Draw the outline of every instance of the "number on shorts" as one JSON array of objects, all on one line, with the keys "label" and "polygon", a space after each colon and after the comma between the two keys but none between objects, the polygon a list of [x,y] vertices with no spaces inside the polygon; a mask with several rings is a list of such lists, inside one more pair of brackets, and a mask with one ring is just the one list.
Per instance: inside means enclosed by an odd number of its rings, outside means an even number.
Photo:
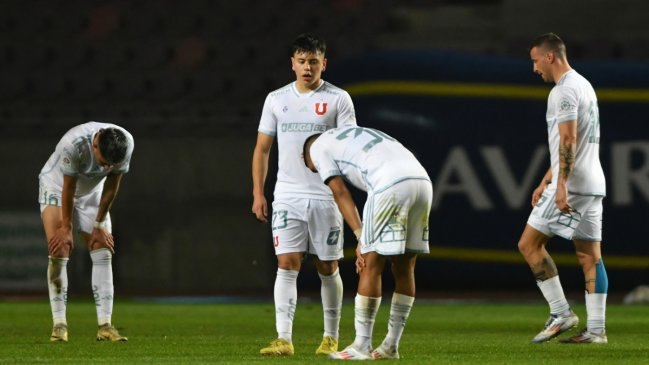
[{"label": "number on shorts", "polygon": [[287,219],[288,211],[286,210],[279,210],[277,211],[273,211],[272,220],[272,228],[273,230],[278,229],[282,229],[287,227]]}]

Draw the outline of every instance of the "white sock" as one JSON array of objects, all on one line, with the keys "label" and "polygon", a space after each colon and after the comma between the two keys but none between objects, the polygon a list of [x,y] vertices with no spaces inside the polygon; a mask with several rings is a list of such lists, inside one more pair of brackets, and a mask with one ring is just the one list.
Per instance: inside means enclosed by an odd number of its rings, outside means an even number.
[{"label": "white sock", "polygon": [[570,306],[567,301],[558,275],[554,277],[543,281],[537,281],[537,284],[544,296],[550,307],[550,313],[553,315],[561,315],[566,313],[570,310]]},{"label": "white sock", "polygon": [[605,328],[605,320],[606,304],[607,294],[596,293],[590,294],[587,291],[585,295],[585,300],[587,312],[587,329],[592,332],[600,334],[604,332]]},{"label": "white sock", "polygon": [[63,324],[67,325],[66,315],[68,283],[67,268],[67,264],[70,258],[57,258],[49,256],[48,269],[47,268],[48,284],[48,289],[52,315],[54,325],[59,324]]},{"label": "white sock", "polygon": [[372,334],[376,316],[381,302],[382,297],[368,297],[357,294],[355,298],[355,327],[356,335],[353,346],[360,350],[372,350]]},{"label": "white sock", "polygon": [[292,326],[297,303],[297,283],[298,271],[278,269],[274,289],[274,296],[276,315],[276,326],[278,337],[286,340],[292,343]]},{"label": "white sock", "polygon": [[408,318],[414,302],[414,297],[401,294],[395,292],[393,294],[390,311],[390,316],[388,326],[388,332],[382,344],[383,347],[387,349],[397,349]]},{"label": "white sock", "polygon": [[341,315],[341,311],[343,295],[343,285],[338,268],[332,275],[326,276],[319,274],[321,281],[321,295],[323,307],[324,319],[324,336],[330,336],[338,340],[339,336],[339,326]]},{"label": "white sock", "polygon": [[90,252],[90,256],[93,264],[91,281],[94,298],[96,305],[97,319],[99,325],[110,324],[112,315],[114,293],[112,263],[112,253],[107,248],[102,248]]}]

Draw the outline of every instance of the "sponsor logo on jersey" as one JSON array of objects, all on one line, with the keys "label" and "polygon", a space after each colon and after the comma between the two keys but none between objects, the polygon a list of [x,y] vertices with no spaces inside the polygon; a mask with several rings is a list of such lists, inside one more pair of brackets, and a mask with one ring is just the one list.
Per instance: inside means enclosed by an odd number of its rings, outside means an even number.
[{"label": "sponsor logo on jersey", "polygon": [[282,109],[282,110],[285,114],[288,110],[288,106],[285,105]]},{"label": "sponsor logo on jersey", "polygon": [[279,236],[274,236],[274,247],[276,247],[276,249],[279,245]]},{"label": "sponsor logo on jersey", "polygon": [[325,132],[327,129],[327,125],[308,123],[281,123],[281,131],[284,132]]}]

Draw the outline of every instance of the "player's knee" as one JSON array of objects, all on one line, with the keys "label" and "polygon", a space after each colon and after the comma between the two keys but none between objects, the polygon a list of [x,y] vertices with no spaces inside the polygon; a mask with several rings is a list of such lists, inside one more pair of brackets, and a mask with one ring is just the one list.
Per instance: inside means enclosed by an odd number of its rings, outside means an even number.
[{"label": "player's knee", "polygon": [[278,268],[285,270],[300,271],[301,267],[301,263],[302,255],[297,253],[290,253],[288,254],[282,254],[277,256],[278,264]]},{"label": "player's knee", "polygon": [[60,246],[56,249],[50,251],[50,256],[60,258],[69,258],[72,250],[72,246],[67,244],[65,244]]},{"label": "player's knee", "polygon": [[338,261],[323,261],[317,260],[316,262],[316,266],[318,273],[322,275],[329,276],[335,273],[335,272],[338,268]]},{"label": "player's knee", "polygon": [[522,239],[518,241],[518,249],[521,254],[525,257],[526,257],[532,254],[534,250],[533,247],[530,242]]}]

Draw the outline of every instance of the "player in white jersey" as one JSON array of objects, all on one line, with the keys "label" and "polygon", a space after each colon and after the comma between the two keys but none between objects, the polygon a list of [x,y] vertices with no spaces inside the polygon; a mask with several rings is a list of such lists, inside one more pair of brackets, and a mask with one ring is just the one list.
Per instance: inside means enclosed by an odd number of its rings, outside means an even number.
[{"label": "player in white jersey", "polygon": [[326,46],[323,40],[311,34],[301,34],[292,45],[291,64],[297,80],[270,93],[265,100],[252,162],[253,192],[252,212],[259,221],[268,222],[268,207],[264,192],[269,156],[274,137],[278,137],[278,170],[272,209],[272,226],[273,242],[278,263],[278,269],[274,289],[274,295],[278,338],[260,350],[261,355],[293,356],[292,328],[297,302],[297,277],[305,254],[315,255],[315,264],[322,282],[321,291],[324,316],[324,335],[316,354],[327,354],[337,351],[343,287],[338,268],[338,261],[343,255],[343,220],[328,189],[303,166],[300,155],[305,139],[315,132],[322,132],[343,125],[356,125],[353,103],[347,92],[321,79],[321,75],[327,64],[325,56]]},{"label": "player in white jersey", "polygon": [[[329,355],[330,358],[348,360],[399,359],[398,349],[401,336],[414,301],[415,291],[414,267],[418,253],[428,253],[429,218],[433,194],[431,181],[426,171],[411,152],[393,138],[375,129],[356,127],[343,127],[309,137],[304,146],[304,161],[309,169],[319,173],[321,180],[332,190],[334,198],[346,221],[358,238],[356,269],[360,276],[355,304],[355,323],[356,335],[354,343],[343,350]],[[373,327],[382,296],[382,273],[387,259],[391,260],[395,286],[391,304],[388,332],[383,342],[373,350],[372,341]],[[361,220],[345,181],[368,193]]]},{"label": "player in white jersey", "polygon": [[556,34],[548,33],[539,37],[533,42],[530,52],[535,72],[541,76],[545,82],[556,84],[550,93],[546,117],[551,158],[551,166],[531,197],[533,208],[519,242],[518,247],[532,271],[542,292],[550,307],[550,317],[542,331],[531,340],[536,343],[545,342],[578,325],[578,318],[570,308],[561,285],[557,268],[546,248],[549,239],[555,235],[574,241],[577,257],[585,277],[585,298],[587,313],[587,325],[579,334],[560,341],[566,343],[608,343],[605,328],[605,311],[608,288],[608,280],[601,253],[602,223],[602,200],[606,193],[604,176],[599,157],[599,145],[600,135],[598,106],[595,91],[587,80],[570,67],[567,60],[565,44]]},{"label": "player in white jersey", "polygon": [[110,208],[118,192],[122,175],[128,171],[134,143],[131,133],[114,124],[89,122],[70,129],[61,139],[39,175],[39,200],[42,219],[48,243],[49,258],[48,269],[48,287],[53,319],[53,329],[50,340],[68,342],[68,332],[66,310],[68,285],[67,264],[74,245],[73,236],[74,228],[82,236],[87,246],[93,263],[91,280],[96,307],[98,326],[97,340],[127,341],[111,324],[114,291],[111,261],[115,245],[111,232]]}]

